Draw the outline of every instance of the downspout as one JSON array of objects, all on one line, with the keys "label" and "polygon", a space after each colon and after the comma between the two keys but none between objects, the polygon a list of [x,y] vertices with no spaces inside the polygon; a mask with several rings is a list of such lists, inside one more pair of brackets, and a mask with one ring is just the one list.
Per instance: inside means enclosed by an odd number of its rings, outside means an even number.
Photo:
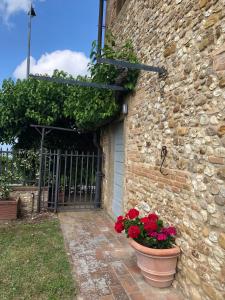
[{"label": "downspout", "polygon": [[97,52],[99,58],[101,56],[102,42],[103,21],[104,9],[104,0],[99,0],[99,12],[98,29],[98,39]]},{"label": "downspout", "polygon": [[[94,204],[95,208],[100,208],[101,206],[101,195],[102,175],[102,153],[103,153],[99,140],[98,136],[100,136],[100,131],[94,133],[93,142],[94,144],[97,149],[97,162],[96,181],[96,187]],[[104,0],[99,0],[99,10],[98,29],[98,39],[97,52],[97,56],[99,57],[101,56],[102,44],[103,21],[104,11]]]},{"label": "downspout", "polygon": [[102,171],[102,154],[103,152],[99,141],[97,132],[94,133],[93,142],[94,144],[97,149],[97,163],[96,180],[96,187],[94,204],[95,208],[100,208],[101,206],[101,194],[102,176],[103,176]]}]

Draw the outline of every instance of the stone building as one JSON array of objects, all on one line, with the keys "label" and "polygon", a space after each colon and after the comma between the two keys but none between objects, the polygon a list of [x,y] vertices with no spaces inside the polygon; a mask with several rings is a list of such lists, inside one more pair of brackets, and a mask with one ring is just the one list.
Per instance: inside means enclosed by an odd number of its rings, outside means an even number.
[{"label": "stone building", "polygon": [[[107,0],[107,25],[118,41],[129,39],[132,41],[140,63],[167,68],[168,76],[162,79],[155,73],[141,72],[135,92],[123,100],[128,106],[128,115],[102,129],[102,142],[104,158],[103,201],[108,213],[113,217],[140,203],[147,211],[149,206],[151,211],[158,212],[163,219],[178,228],[177,244],[181,247],[182,253],[174,286],[182,291],[185,299],[201,300],[225,300],[225,128],[225,0]],[[161,174],[160,170],[162,146],[167,146],[168,153]]]}]

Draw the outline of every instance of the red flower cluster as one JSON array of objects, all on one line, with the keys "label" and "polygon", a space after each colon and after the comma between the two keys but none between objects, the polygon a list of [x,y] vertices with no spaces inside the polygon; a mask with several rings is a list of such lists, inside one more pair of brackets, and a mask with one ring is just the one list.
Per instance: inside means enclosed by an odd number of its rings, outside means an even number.
[{"label": "red flower cluster", "polygon": [[139,211],[134,208],[135,209],[130,209],[127,214],[126,216],[130,218],[128,219],[132,219],[130,220],[134,219],[139,216]]},{"label": "red flower cluster", "polygon": [[132,225],[134,226],[130,226],[128,230],[128,234],[130,238],[138,238],[138,235],[139,237],[141,231],[140,230],[138,226],[136,225]]},{"label": "red flower cluster", "polygon": [[141,219],[141,221],[144,225],[144,228],[147,232],[157,230],[158,224],[157,226],[158,216],[156,214],[152,213],[153,214],[149,214],[148,217],[145,217]]},{"label": "red flower cluster", "polygon": [[119,216],[117,219],[117,221],[114,226],[114,227],[116,231],[116,232],[121,233],[124,229],[124,223],[123,225],[124,218],[123,216]]},{"label": "red flower cluster", "polygon": [[172,247],[172,243],[174,242],[174,237],[176,234],[176,230],[173,226],[167,227],[163,227],[163,223],[155,213],[151,213],[147,216],[142,218],[139,217],[139,212],[136,208],[131,208],[125,216],[120,216],[118,217],[114,227],[116,232],[120,233],[125,230],[128,237],[135,239],[142,244],[147,245],[154,248],[168,248]]}]

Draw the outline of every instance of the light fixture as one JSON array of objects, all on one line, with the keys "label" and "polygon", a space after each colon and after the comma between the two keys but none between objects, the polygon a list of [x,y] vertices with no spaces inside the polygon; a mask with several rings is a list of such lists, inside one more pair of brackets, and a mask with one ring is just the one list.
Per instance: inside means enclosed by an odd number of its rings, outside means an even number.
[{"label": "light fixture", "polygon": [[123,115],[127,115],[128,113],[128,107],[127,103],[124,103],[122,106],[122,113]]}]

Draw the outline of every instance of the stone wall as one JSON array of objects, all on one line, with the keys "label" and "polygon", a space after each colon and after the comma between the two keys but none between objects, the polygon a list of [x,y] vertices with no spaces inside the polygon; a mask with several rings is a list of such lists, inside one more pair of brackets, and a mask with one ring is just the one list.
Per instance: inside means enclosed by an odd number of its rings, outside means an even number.
[{"label": "stone wall", "polygon": [[[26,186],[13,186],[11,194],[10,192],[11,197],[12,197],[16,199],[20,199],[19,204],[19,214],[21,217],[25,217],[37,212],[38,187]],[[42,201],[44,201],[44,207],[47,208],[47,204],[48,194],[47,189],[42,191]]]},{"label": "stone wall", "polygon": [[[201,300],[220,300],[225,299],[225,155],[225,0],[127,0],[117,17],[115,10],[115,0],[108,0],[107,25],[112,31],[119,42],[131,38],[140,62],[151,65],[165,67],[168,72],[167,78],[159,78],[157,74],[142,72],[135,92],[127,98],[129,112],[124,121],[125,133],[125,145],[124,210],[144,201],[164,219],[178,228],[179,235],[176,242],[182,248],[182,255],[178,265],[178,272],[174,285],[182,291],[186,299]],[[102,143],[105,156],[105,161],[103,189],[105,205],[110,213],[113,180],[111,172],[112,164],[112,145],[109,127],[103,130]],[[163,174],[159,173],[161,148],[165,145],[169,149],[163,170]]]}]

